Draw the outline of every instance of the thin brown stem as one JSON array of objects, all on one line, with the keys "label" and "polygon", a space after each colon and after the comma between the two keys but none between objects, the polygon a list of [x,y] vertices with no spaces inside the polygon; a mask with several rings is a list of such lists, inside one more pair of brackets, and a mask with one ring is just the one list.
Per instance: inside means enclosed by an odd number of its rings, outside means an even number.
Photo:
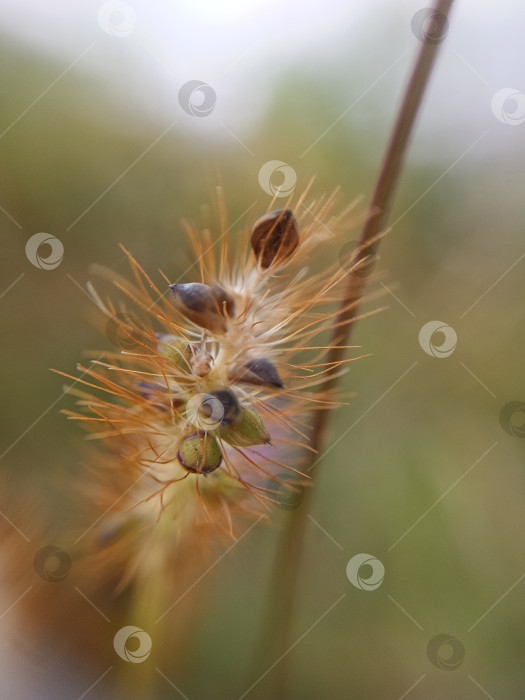
[{"label": "thin brown stem", "polygon": [[[357,259],[365,265],[367,256],[375,255],[388,218],[413,129],[438,51],[441,40],[434,37],[423,42],[419,51],[398,112],[383,160],[376,186],[369,207],[368,217],[361,233]],[[301,506],[294,511],[278,545],[269,595],[271,608],[267,617],[267,627],[262,656],[261,673],[278,659],[282,658],[272,672],[273,680],[271,697],[278,698],[286,696],[285,686],[287,674],[287,653],[292,642],[290,635],[306,525],[312,490],[307,488]],[[328,354],[327,362],[337,363],[344,354],[343,346],[348,344],[366,285],[366,277],[354,265],[349,274],[341,309],[335,321],[332,342],[333,346]],[[311,444],[321,457],[310,458],[309,471],[311,475],[321,460],[330,410],[318,412],[312,425]],[[454,0],[437,0],[434,9],[435,16],[446,22]],[[329,374],[321,389],[334,389],[339,378]]]}]

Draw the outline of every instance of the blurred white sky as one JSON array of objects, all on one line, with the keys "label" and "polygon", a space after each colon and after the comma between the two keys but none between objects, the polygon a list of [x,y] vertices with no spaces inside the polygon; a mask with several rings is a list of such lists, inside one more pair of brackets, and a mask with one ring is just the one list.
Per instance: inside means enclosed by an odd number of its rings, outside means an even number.
[{"label": "blurred white sky", "polygon": [[[87,0],[1,0],[0,15],[3,31],[16,36],[37,50],[57,55],[64,71],[76,60],[73,70],[91,70],[107,78],[118,99],[125,98],[167,123],[179,116],[182,126],[202,129],[209,135],[227,136],[220,124],[225,122],[240,139],[248,138],[253,124],[262,113],[274,79],[288,68],[303,66],[320,85],[335,78],[341,103],[350,105],[359,97],[359,102],[347,118],[367,121],[379,113],[390,119],[419,43],[411,32],[411,19],[416,11],[432,4],[423,0],[193,0],[186,2],[171,0],[130,0],[122,5],[124,14],[112,17],[124,27],[123,36],[111,36],[100,27],[99,10],[104,3]],[[506,128],[496,121],[490,109],[491,98],[498,89],[509,87],[525,92],[525,41],[525,4],[520,0],[455,0],[451,18],[451,26],[427,100],[423,133],[443,152],[463,129]],[[196,120],[182,113],[176,99],[181,85],[195,78],[210,84],[217,94],[217,106],[209,118]],[[508,129],[501,138],[517,138],[517,128]]]}]

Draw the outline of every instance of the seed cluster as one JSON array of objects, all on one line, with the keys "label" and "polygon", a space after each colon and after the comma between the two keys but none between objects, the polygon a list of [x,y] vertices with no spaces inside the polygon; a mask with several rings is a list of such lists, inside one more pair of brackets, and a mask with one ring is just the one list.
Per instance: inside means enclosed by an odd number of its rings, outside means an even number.
[{"label": "seed cluster", "polygon": [[[223,361],[221,342],[227,336],[239,305],[231,294],[218,284],[191,283],[169,285],[172,292],[174,305],[185,318],[217,339],[218,346],[215,358],[208,352],[206,341],[201,344],[188,344],[178,338],[163,336],[160,351],[172,360],[179,370],[191,372],[199,377],[201,386],[208,386],[208,391],[190,398],[186,405],[186,419],[177,453],[180,464],[189,472],[208,475],[222,464],[221,441],[236,447],[246,447],[270,443],[270,437],[258,412],[252,407],[243,404],[237,396],[235,384],[248,384],[276,389],[284,386],[277,369],[269,359],[260,356],[243,362],[229,362],[226,374],[227,385],[220,386],[224,379],[216,365]],[[299,243],[298,225],[291,210],[281,210],[264,215],[254,224],[251,236],[251,243],[254,256],[261,268],[266,269],[278,265],[292,256]]]},{"label": "seed cluster", "polygon": [[[116,308],[111,298],[102,299],[91,285],[89,290],[105,318],[107,336],[117,350],[94,353],[95,359],[87,367],[79,365],[81,377],[71,377],[81,410],[65,412],[105,443],[105,451],[92,458],[84,492],[93,494],[93,521],[104,523],[103,513],[112,511],[127,533],[131,522],[136,538],[114,535],[128,546],[130,560],[137,555],[143,561],[166,556],[176,537],[179,554],[188,544],[187,534],[212,529],[234,537],[234,515],[251,516],[281,500],[279,493],[289,490],[288,481],[307,483],[300,467],[308,449],[308,425],[312,413],[341,403],[328,388],[318,388],[328,375],[343,372],[345,361],[326,361],[330,347],[319,342],[319,335],[331,329],[337,314],[347,272],[337,261],[333,245],[338,233],[348,232],[350,207],[333,216],[336,194],[305,204],[306,191],[291,208],[266,213],[241,234],[231,231],[222,215],[220,235],[189,225],[187,231],[199,270],[198,281],[170,281],[160,288],[126,250],[134,281],[108,271],[107,276],[124,297]],[[316,270],[320,252],[329,254],[332,261]]]}]

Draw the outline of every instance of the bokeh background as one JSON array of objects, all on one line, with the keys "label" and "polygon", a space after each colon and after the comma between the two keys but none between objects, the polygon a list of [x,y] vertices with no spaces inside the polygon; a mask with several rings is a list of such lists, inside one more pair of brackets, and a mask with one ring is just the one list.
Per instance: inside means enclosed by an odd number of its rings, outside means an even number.
[{"label": "bokeh background", "polygon": [[[525,182],[524,9],[520,2],[457,1],[418,123],[372,284],[386,310],[358,324],[353,340],[372,356],[353,365],[343,383],[355,396],[335,414],[327,445],[331,447],[318,473],[297,597],[290,654],[289,698],[522,698],[525,684],[523,635],[525,498],[523,410],[499,415],[510,402],[525,402],[523,351],[525,345],[523,195]],[[39,493],[59,521],[66,507],[56,485],[78,467],[80,432],[58,412],[74,403],[50,367],[72,372],[86,349],[109,347],[89,320],[91,303],[84,290],[94,263],[126,272],[120,242],[154,275],[159,267],[173,280],[185,273],[188,258],[181,218],[199,220],[201,208],[212,204],[216,185],[223,186],[231,221],[241,230],[267,209],[271,199],[257,181],[261,166],[272,159],[290,164],[297,176],[297,192],[315,176],[314,194],[341,188],[342,201],[369,200],[401,92],[420,43],[412,25],[415,13],[427,5],[412,1],[336,2],[260,1],[128,2],[100,15],[100,2],[4,0],[1,5],[0,177],[2,376],[0,465],[9,499],[2,509],[6,528],[31,529],[29,494]],[[258,679],[251,671],[263,620],[268,614],[267,587],[279,530],[292,515],[285,511],[276,514],[275,527],[256,527],[205,577],[186,672],[169,682],[159,674],[149,697],[238,698]],[[106,668],[73,673],[57,659],[51,642],[45,650],[19,642],[30,628],[19,629],[17,591],[5,584],[1,595],[2,673],[8,698],[112,697],[110,674],[89,690]],[[53,270],[37,269],[25,255],[26,241],[37,232],[47,232],[64,243],[64,260]],[[446,359],[427,355],[418,341],[420,329],[434,319],[454,328],[458,344]],[[374,590],[359,590],[345,575],[348,561],[365,552],[384,564],[384,581]],[[191,79],[211,85],[217,102],[207,117],[192,117],[178,102],[179,89]],[[445,644],[433,658],[427,644],[440,634],[459,640],[452,670],[442,668],[453,649]],[[493,96],[506,87],[516,95],[494,108]],[[19,547],[28,555],[35,547],[20,534]],[[325,251],[326,262],[338,257],[335,249]],[[97,642],[111,646],[113,633]]]}]

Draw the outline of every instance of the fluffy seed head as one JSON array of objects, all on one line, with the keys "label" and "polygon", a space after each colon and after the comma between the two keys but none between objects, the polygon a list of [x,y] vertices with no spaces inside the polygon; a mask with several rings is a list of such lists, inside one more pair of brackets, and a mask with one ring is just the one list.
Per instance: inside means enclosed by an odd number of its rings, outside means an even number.
[{"label": "fluffy seed head", "polygon": [[[81,370],[81,378],[74,378],[81,411],[65,412],[88,428],[91,437],[105,441],[105,450],[94,460],[88,489],[102,514],[108,509],[133,520],[136,537],[122,539],[127,554],[118,558],[130,562],[122,574],[123,583],[148,574],[147,562],[155,553],[161,560],[171,552],[192,545],[191,552],[220,532],[233,537],[238,517],[260,517],[276,500],[283,472],[295,476],[302,485],[308,477],[301,474],[301,464],[308,446],[307,424],[312,412],[335,405],[337,398],[318,386],[329,373],[344,371],[342,364],[323,361],[330,348],[318,340],[318,336],[334,326],[347,272],[337,263],[338,231],[348,230],[350,207],[337,216],[333,215],[334,196],[305,205],[304,195],[293,208],[267,214],[241,235],[229,229],[221,212],[221,230],[214,241],[209,231],[187,226],[199,270],[199,281],[167,281],[159,287],[126,250],[134,281],[107,273],[127,302],[117,308],[90,288],[96,303],[113,325],[125,315],[136,317],[131,340],[118,352],[106,352]],[[332,260],[318,273],[311,269],[320,253]]]}]

